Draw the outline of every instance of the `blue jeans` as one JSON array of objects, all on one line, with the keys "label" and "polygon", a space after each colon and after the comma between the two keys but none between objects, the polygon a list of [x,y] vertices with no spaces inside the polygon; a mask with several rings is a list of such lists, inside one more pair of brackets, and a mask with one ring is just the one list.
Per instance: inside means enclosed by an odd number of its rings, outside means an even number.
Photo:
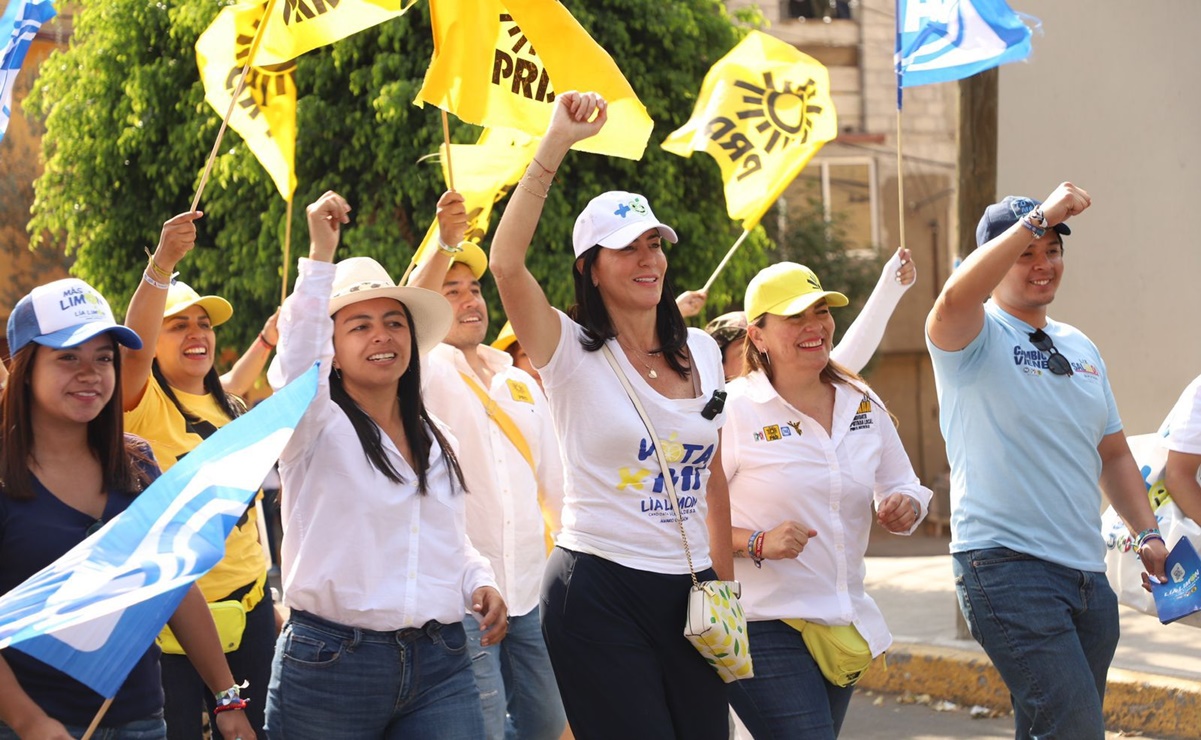
[{"label": "blue jeans", "polygon": [[[150,717],[140,720],[136,720],[116,727],[99,727],[92,736],[93,740],[165,740],[168,731],[161,711]],[[0,722],[0,740],[18,740],[18,736],[4,723]],[[82,738],[88,726],[65,725],[68,732],[73,738]]]},{"label": "blue jeans", "polygon": [[1015,737],[1019,740],[1053,738],[1057,740],[1099,740],[1104,738],[1103,703],[1107,673],[1119,636],[1117,601],[1104,573],[1081,571],[1054,564],[1007,548],[997,547],[953,554],[955,581],[960,607],[974,638],[981,644],[1011,692],[1015,719]]},{"label": "blue jeans", "polygon": [[268,696],[266,734],[273,740],[321,739],[363,740],[436,737],[451,740],[477,740],[485,733],[478,692],[467,654],[467,643],[462,625],[430,622],[420,628],[381,632],[340,625],[303,612],[294,611],[278,640]]},{"label": "blue jeans", "polygon": [[488,740],[556,740],[564,733],[566,718],[541,630],[539,610],[535,609],[528,614],[510,618],[507,634],[501,643],[484,648],[480,646],[481,634],[476,619],[469,617],[463,623],[468,641],[472,667],[479,690]]},{"label": "blue jeans", "polygon": [[806,646],[800,632],[781,621],[748,621],[748,635],[754,670],[754,678],[737,681],[729,685],[730,704],[753,737],[758,740],[801,738],[808,740],[832,740],[838,736],[854,691],[854,686],[840,687],[827,681]]}]

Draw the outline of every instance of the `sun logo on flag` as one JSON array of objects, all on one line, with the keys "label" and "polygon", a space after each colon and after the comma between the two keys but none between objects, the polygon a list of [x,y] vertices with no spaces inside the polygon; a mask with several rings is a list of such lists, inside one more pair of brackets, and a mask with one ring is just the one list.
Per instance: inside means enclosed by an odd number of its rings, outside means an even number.
[{"label": "sun logo on flag", "polygon": [[802,83],[793,83],[784,79],[777,88],[772,72],[764,72],[762,86],[742,80],[735,81],[735,86],[749,92],[742,97],[742,102],[752,106],[738,112],[737,117],[742,120],[763,118],[754,128],[762,134],[770,134],[763,149],[770,154],[778,144],[785,149],[795,141],[806,144],[813,127],[813,119],[823,113],[823,107],[814,103],[818,93],[817,84],[811,77]]},{"label": "sun logo on flag", "polygon": [[[262,110],[270,106],[272,101],[276,96],[289,94],[289,88],[294,87],[293,79],[296,68],[295,59],[277,65],[253,66],[248,70],[240,107],[248,108],[248,115],[252,118],[256,118]],[[261,19],[256,19],[247,27],[239,27],[235,40],[235,64],[226,76],[225,86],[231,93],[236,89],[239,77],[249,57],[253,40]],[[253,103],[245,97],[248,91]]]}]

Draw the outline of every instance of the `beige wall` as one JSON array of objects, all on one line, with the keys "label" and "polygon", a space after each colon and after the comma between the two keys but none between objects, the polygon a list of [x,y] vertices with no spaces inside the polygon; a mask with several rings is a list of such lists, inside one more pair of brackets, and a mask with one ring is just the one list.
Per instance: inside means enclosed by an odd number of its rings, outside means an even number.
[{"label": "beige wall", "polygon": [[1067,241],[1067,272],[1050,315],[1080,327],[1101,348],[1128,434],[1154,431],[1186,384],[1201,372],[1201,289],[1201,237],[1198,232],[1198,213],[1201,208],[1201,43],[1201,1],[1180,0],[1134,3],[1117,0],[1011,0],[1013,8],[1040,16],[1046,33],[1035,37],[1030,62],[1007,65],[1001,69],[998,192],[1045,198],[1057,183],[1067,179],[1090,191],[1094,207],[1070,223],[1074,233]]}]

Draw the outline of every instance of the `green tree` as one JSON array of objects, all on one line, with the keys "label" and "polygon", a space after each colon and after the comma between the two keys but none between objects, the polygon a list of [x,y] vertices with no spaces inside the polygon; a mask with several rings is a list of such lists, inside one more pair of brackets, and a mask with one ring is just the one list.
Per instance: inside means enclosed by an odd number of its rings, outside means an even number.
[{"label": "green tree", "polygon": [[[31,231],[61,241],[75,261],[74,272],[93,283],[119,307],[131,296],[146,259],[142,248],[155,245],[162,220],[188,208],[221,120],[204,102],[193,46],[220,8],[210,0],[89,0],[78,14],[71,49],[55,53],[45,64],[28,106],[46,121],[45,171],[37,183]],[[428,226],[443,185],[438,167],[418,160],[437,149],[442,137],[438,111],[412,105],[432,52],[428,7],[419,3],[404,16],[298,59],[297,187],[291,259],[308,252],[303,207],[328,188],[342,192],[355,208],[341,254],[374,256],[399,277]],[[573,153],[559,170],[529,262],[556,305],[571,303],[571,232],[574,218],[589,197],[608,189],[632,189],[647,196],[660,217],[675,225],[684,242],[671,252],[672,276],[678,290],[700,286],[740,231],[726,216],[718,166],[706,155],[683,159],[660,150],[658,142],[688,119],[705,72],[738,41],[742,32],[719,0],[565,0],[565,4],[622,68],[657,123],[645,156],[638,162]],[[229,298],[238,311],[219,337],[224,347],[239,347],[252,337],[279,299],[285,208],[268,177],[236,134],[228,131],[203,198],[198,247],[182,266],[181,278],[201,292],[217,292]],[[758,229],[714,289],[711,305],[724,305],[740,294],[755,265],[766,262],[767,238]],[[473,143],[480,130],[452,120],[452,140]],[[500,328],[500,305],[488,280],[494,332]]]}]

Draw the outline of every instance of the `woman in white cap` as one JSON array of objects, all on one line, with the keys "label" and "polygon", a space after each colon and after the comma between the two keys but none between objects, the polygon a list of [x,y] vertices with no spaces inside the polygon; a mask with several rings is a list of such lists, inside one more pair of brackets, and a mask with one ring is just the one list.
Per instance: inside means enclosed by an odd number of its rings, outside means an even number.
[{"label": "woman in white cap", "polygon": [[[140,350],[126,350],[121,376],[128,430],[148,440],[159,465],[165,471],[221,427],[246,410],[242,400],[225,389],[214,366],[217,347],[214,328],[230,320],[234,308],[221,296],[201,296],[186,284],[172,279],[175,267],[195,245],[197,211],[174,216],[164,224],[159,242],[127,309],[126,321],[146,342]],[[257,509],[252,505],[228,536],[224,558],[197,583],[209,603],[225,602],[245,612],[245,622],[217,620],[224,645],[238,645],[226,654],[235,672],[248,684],[241,691],[249,703],[247,714],[257,732],[261,734],[276,631],[273,600],[267,585],[267,561],[258,537]],[[167,631],[160,637],[167,722],[170,740],[191,740],[201,733],[204,714],[214,708],[217,702]],[[247,359],[255,374],[263,371],[271,342],[260,335]]]},{"label": "woman in white cap", "polygon": [[425,289],[397,286],[377,261],[359,256],[331,264],[350,208],[342,197],[329,191],[307,209],[311,241],[309,258],[300,260],[296,287],[282,308],[280,353],[268,376],[278,388],[319,362],[324,370],[317,395],[280,459],[284,493],[282,563],[284,598],[291,612],[277,645],[267,713],[268,735],[285,738],[355,738],[430,737],[475,740],[484,734],[483,716],[462,622],[469,609],[481,622],[484,644],[497,643],[505,634],[507,611],[488,563],[467,541],[463,479],[449,433],[431,420],[422,400],[419,356],[436,346],[449,330],[453,314],[445,297]]},{"label": "woman in white cap", "polygon": [[[107,301],[89,285],[78,279],[63,279],[36,288],[14,307],[6,332],[12,357],[11,380],[0,400],[5,433],[0,433],[0,594],[6,593],[54,562],[124,510],[159,473],[145,442],[124,432],[119,376],[123,360],[118,345],[135,351],[143,345],[136,332],[115,323]],[[4,649],[0,658],[0,739],[81,737],[107,699],[64,673],[17,649]],[[99,722],[101,735],[119,740],[166,738],[157,648],[151,647],[135,664]],[[208,689],[217,693],[235,685],[202,594],[192,585],[171,620]],[[227,740],[251,740],[255,735],[243,711],[220,711],[215,724]],[[230,702],[228,710],[244,709],[243,702]]]},{"label": "woman in white cap", "polygon": [[[700,579],[730,576],[728,498],[717,452],[722,414],[704,413],[714,392],[725,386],[719,349],[703,331],[687,329],[667,282],[664,242],[677,242],[675,230],[657,220],[645,198],[629,192],[608,192],[594,198],[576,220],[574,235],[576,305],[570,316],[551,307],[542,289],[524,263],[552,178],[569,147],[599,131],[606,119],[605,101],[592,93],[565,92],[557,97],[552,120],[531,165],[513,193],[493,241],[491,265],[504,306],[517,336],[544,381],[566,463],[566,487],[561,531],[547,567],[541,606],[544,633],[571,727],[577,737],[727,738],[727,694],[720,678],[682,634],[691,579],[680,531],[653,447],[664,446],[679,496],[692,562]],[[646,409],[659,439],[652,439],[601,348],[612,353]]]},{"label": "woman in white cap", "polygon": [[[748,324],[745,351],[748,374],[730,382],[721,460],[729,481],[735,573],[740,582],[756,676],[731,686],[730,703],[755,738],[836,738],[859,676],[892,641],[880,610],[864,590],[864,558],[873,517],[879,525],[896,534],[910,534],[925,515],[931,494],[916,477],[888,411],[862,378],[830,358],[835,325],[830,308],[848,305],[844,294],[823,290],[817,275],[802,265],[784,261],[763,269],[750,283],[744,300]],[[835,661],[839,644],[848,654]]]}]

